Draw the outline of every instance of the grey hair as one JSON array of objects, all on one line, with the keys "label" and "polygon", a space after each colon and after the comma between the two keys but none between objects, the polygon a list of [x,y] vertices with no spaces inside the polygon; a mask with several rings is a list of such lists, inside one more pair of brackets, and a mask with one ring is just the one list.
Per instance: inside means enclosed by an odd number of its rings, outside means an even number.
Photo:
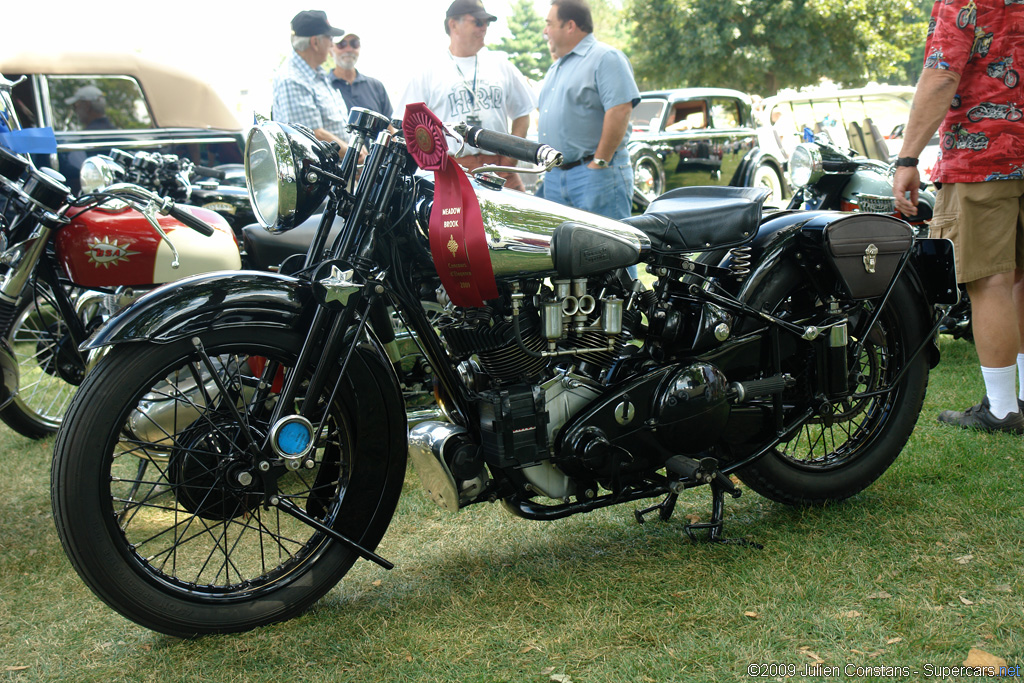
[{"label": "grey hair", "polygon": [[291,35],[291,44],[293,49],[297,52],[303,52],[309,49],[311,45],[311,36],[301,36]]}]

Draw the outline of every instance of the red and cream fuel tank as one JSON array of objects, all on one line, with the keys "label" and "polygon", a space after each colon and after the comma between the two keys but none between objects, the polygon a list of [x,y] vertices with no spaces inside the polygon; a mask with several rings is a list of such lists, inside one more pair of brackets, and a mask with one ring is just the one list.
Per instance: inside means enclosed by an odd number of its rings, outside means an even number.
[{"label": "red and cream fuel tank", "polygon": [[[241,268],[239,249],[235,236],[224,218],[215,212],[195,207],[183,207],[214,228],[214,234],[206,237],[169,216],[157,216],[157,221],[165,234],[165,240],[136,209],[122,206],[115,209],[100,208],[76,213],[69,211],[70,223],[59,230],[54,245],[58,261],[69,278],[77,284],[86,287],[141,286],[165,283],[196,274],[220,270],[236,270]],[[174,267],[176,250],[178,266]]]},{"label": "red and cream fuel tank", "polygon": [[580,277],[638,263],[651,248],[650,238],[642,231],[624,223],[517,191],[491,188],[474,180],[473,184],[480,207],[487,244],[495,277],[499,279],[527,275],[556,275]]}]

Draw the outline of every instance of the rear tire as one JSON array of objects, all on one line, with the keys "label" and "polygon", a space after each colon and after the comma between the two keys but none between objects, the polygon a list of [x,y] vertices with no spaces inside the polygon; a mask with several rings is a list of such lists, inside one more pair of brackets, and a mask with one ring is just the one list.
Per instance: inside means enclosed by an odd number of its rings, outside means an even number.
[{"label": "rear tire", "polygon": [[383,536],[397,503],[405,471],[405,422],[400,395],[388,364],[365,346],[353,355],[337,400],[328,408],[328,427],[314,451],[315,468],[290,471],[277,466],[264,475],[228,405],[235,404],[257,444],[267,435],[267,419],[280,390],[280,368],[292,368],[303,338],[278,328],[253,325],[198,335],[232,396],[227,402],[188,339],[166,344],[143,342],[116,346],[88,377],[73,401],[55,445],[51,484],[55,523],[71,563],[94,593],[122,615],[150,629],[180,637],[243,631],[296,616],[330,590],[350,570],[358,555],[321,532],[265,504],[267,491],[287,498],[325,524],[372,551]]},{"label": "rear tire", "polygon": [[[892,393],[866,398],[847,398],[834,404],[836,409],[831,422],[816,413],[792,438],[736,474],[757,493],[776,501],[793,505],[817,504],[845,499],[859,492],[880,477],[900,453],[912,433],[923,403],[928,377],[927,354],[920,353]],[[919,345],[926,326],[925,308],[904,279],[900,279],[876,326],[869,333],[859,328],[868,323],[873,302],[850,302],[848,353],[852,353],[854,344],[863,339],[864,345],[857,359],[848,358],[851,380],[851,394],[872,392],[884,388],[903,368],[910,353]],[[782,267],[749,298],[752,305],[791,321],[823,320],[824,308],[795,267]],[[793,375],[799,384],[783,396],[787,419],[797,415],[813,404],[811,381],[815,371],[808,344],[798,344],[788,358],[783,358],[783,371]]]}]

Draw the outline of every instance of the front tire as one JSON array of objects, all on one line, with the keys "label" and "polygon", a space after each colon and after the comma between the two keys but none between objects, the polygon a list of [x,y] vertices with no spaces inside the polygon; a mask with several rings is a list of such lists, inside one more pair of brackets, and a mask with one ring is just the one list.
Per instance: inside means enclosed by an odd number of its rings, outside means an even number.
[{"label": "front tire", "polygon": [[[849,357],[850,396],[833,404],[833,415],[816,412],[791,438],[749,466],[736,472],[740,479],[759,494],[776,501],[793,505],[818,504],[845,499],[859,492],[880,477],[900,453],[912,433],[923,403],[928,377],[927,355],[919,354],[892,393],[857,398],[857,394],[868,394],[888,387],[905,365],[927,327],[926,308],[903,278],[897,284],[877,324],[870,331],[864,330],[876,301],[847,302],[849,342],[846,349],[850,355],[856,343],[864,342],[858,358]],[[753,306],[794,322],[822,320],[826,311],[796,267],[782,267],[750,297]],[[813,381],[816,372],[809,345],[799,343],[788,357],[783,359],[783,371],[797,378],[797,386],[783,395],[787,419],[815,405]]]},{"label": "front tire", "polygon": [[[251,326],[199,334],[212,363],[204,363],[189,339],[162,345],[144,342],[116,346],[88,377],[74,399],[55,445],[51,485],[55,522],[65,551],[80,576],[101,599],[124,616],[148,628],[179,637],[243,631],[296,616],[331,589],[358,559],[351,549],[266,503],[270,495],[285,497],[323,523],[372,551],[383,536],[396,506],[405,470],[405,422],[399,393],[387,362],[364,345],[353,355],[336,401],[315,411],[327,415],[327,429],[313,450],[314,468],[291,471],[279,465],[263,470],[246,434],[262,445],[284,373],[292,368],[303,340],[299,335],[276,328]],[[220,394],[211,372],[220,374],[228,395]]]},{"label": "front tire", "polygon": [[85,369],[76,350],[66,321],[62,318],[53,302],[53,295],[48,288],[35,289],[29,286],[18,305],[7,338],[19,367],[19,391],[10,403],[0,411],[0,419],[13,430],[27,438],[40,439],[57,432],[73,395],[83,378]]}]

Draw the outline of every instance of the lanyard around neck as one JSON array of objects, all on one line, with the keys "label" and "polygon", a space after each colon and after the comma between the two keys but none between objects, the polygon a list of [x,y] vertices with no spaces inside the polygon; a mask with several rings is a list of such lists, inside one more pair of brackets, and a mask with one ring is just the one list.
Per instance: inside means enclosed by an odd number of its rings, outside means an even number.
[{"label": "lanyard around neck", "polygon": [[476,110],[475,94],[478,72],[478,54],[474,54],[474,73],[472,87],[470,85],[466,77],[454,56],[449,50],[449,55],[470,95],[471,106]]}]

